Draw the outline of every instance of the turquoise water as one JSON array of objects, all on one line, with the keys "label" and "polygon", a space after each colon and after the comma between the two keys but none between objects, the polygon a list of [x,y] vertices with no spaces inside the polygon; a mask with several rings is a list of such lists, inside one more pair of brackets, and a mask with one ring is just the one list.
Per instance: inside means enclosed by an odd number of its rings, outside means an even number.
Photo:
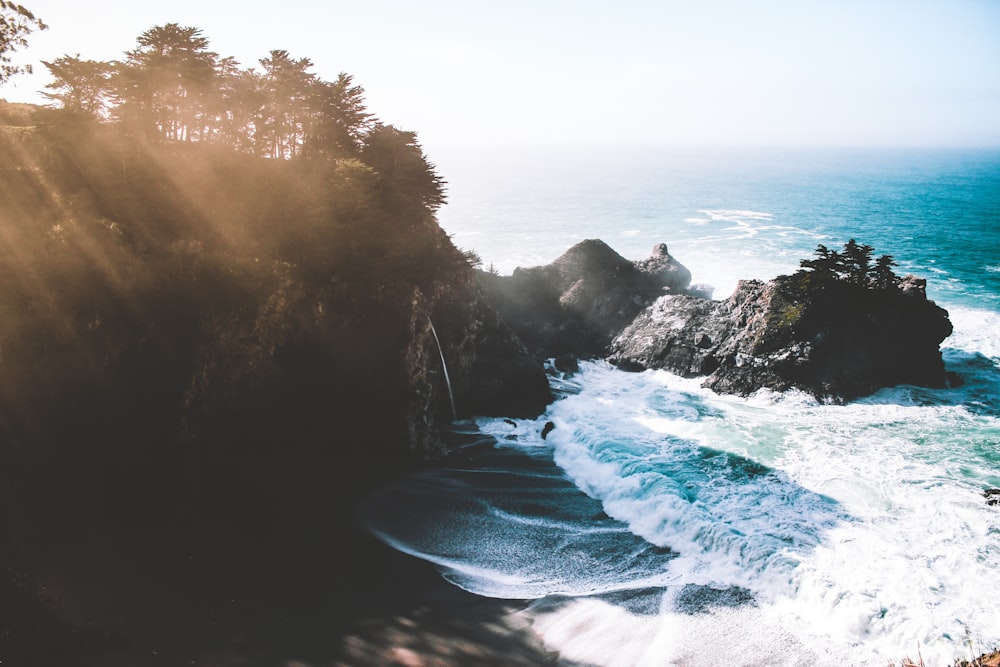
[{"label": "turquoise water", "polygon": [[[439,168],[451,184],[451,199],[440,220],[459,246],[475,251],[502,273],[551,261],[579,239],[600,237],[629,259],[643,259],[658,241],[723,299],[741,278],[768,278],[795,270],[820,242],[835,248],[853,237],[899,259],[899,271],[927,277],[929,295],[949,311],[956,332],[942,344],[947,367],[966,381],[952,389],[891,388],[846,406],[820,405],[805,395],[760,393],[747,399],[719,396],[667,372],[624,373],[601,362],[584,363],[580,374],[553,382],[561,398],[538,420],[477,419],[461,428],[496,440],[469,450],[479,464],[439,470],[381,491],[369,505],[369,526],[388,543],[436,563],[450,582],[483,595],[533,600],[525,612],[548,645],[569,660],[595,665],[742,664],[795,665],[881,665],[920,653],[928,665],[943,665],[1000,644],[1000,508],[986,506],[983,489],[1000,486],[1000,152],[766,151],[456,155],[439,158]],[[557,426],[545,440],[539,435],[546,420]]]}]

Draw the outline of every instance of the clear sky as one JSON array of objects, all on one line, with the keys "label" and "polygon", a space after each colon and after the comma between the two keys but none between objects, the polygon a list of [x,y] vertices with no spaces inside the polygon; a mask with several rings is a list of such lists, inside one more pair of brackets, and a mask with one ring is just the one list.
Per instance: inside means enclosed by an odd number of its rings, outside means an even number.
[{"label": "clear sky", "polygon": [[68,54],[99,60],[119,59],[145,29],[170,22],[201,28],[214,51],[252,67],[273,48],[313,60],[315,73],[328,80],[348,71],[365,89],[369,107],[381,120],[416,132],[430,155],[438,147],[532,144],[615,146],[659,144],[768,145],[931,145],[1000,146],[1000,0],[620,0],[612,1],[514,0],[325,0],[173,0],[165,2],[90,0],[18,0],[51,26],[48,31],[31,35],[29,47],[15,54],[16,62],[35,64],[37,75],[16,77],[0,89],[0,96],[12,101],[39,101],[36,93],[50,79],[40,62]]}]

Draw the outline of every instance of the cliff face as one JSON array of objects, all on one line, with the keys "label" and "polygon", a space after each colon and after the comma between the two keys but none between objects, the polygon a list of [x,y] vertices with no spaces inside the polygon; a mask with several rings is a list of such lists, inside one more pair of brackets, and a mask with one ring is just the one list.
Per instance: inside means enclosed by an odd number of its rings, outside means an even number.
[{"label": "cliff face", "polygon": [[213,538],[186,532],[221,521],[239,527],[252,542],[258,532],[283,531],[270,508],[282,507],[300,523],[297,541],[332,511],[344,511],[365,489],[395,473],[432,460],[442,452],[441,427],[454,418],[441,359],[444,355],[459,418],[490,414],[536,416],[552,398],[541,363],[531,358],[483,297],[467,260],[437,224],[426,205],[355,159],[344,162],[263,160],[206,145],[141,144],[109,127],[74,123],[0,132],[0,257],[6,270],[0,285],[0,480],[19,525],[43,527],[53,535],[68,526],[147,526],[174,544]]},{"label": "cliff face", "polygon": [[480,279],[488,296],[502,317],[537,358],[545,358],[568,354],[584,357],[604,356],[611,339],[636,317],[643,308],[665,293],[684,293],[690,286],[690,272],[670,255],[665,244],[656,244],[649,259],[637,262],[628,261],[600,240],[585,240],[575,245],[549,265],[516,269],[510,277],[481,274]]},{"label": "cliff face", "polygon": [[628,370],[663,368],[687,377],[705,376],[705,386],[721,393],[748,395],[763,387],[779,391],[797,387],[824,401],[840,402],[866,395],[878,389],[903,383],[939,387],[947,383],[939,345],[952,331],[947,312],[926,298],[923,282],[908,276],[899,290],[873,290],[835,283],[804,294],[800,278],[782,277],[769,282],[743,281],[728,300],[718,301],[667,295],[645,311],[613,341],[609,361]]},{"label": "cliff face", "polygon": [[[287,430],[306,431],[299,440],[331,440],[336,451],[372,459],[425,460],[442,453],[439,429],[442,423],[473,416],[535,416],[553,399],[541,365],[529,355],[480,294],[470,276],[462,283],[436,283],[429,295],[411,283],[383,284],[373,292],[356,285],[341,284],[317,289],[287,277],[276,279],[272,292],[251,316],[223,318],[210,323],[185,400],[187,437],[211,440],[238,438],[244,446],[248,440],[287,440]],[[354,441],[342,442],[347,432]]]},{"label": "cliff face", "polygon": [[[51,645],[118,655],[123,646],[195,608],[205,611],[196,643],[215,633],[226,643],[239,636],[326,619],[317,636],[330,640],[329,613],[316,614],[316,600],[339,601],[364,557],[349,557],[357,541],[371,539],[357,525],[357,501],[374,486],[434,459],[443,452],[442,427],[453,419],[445,366],[459,418],[488,414],[536,416],[552,398],[541,362],[531,358],[483,297],[467,259],[437,225],[427,199],[439,192],[416,147],[382,135],[378,145],[351,160],[265,160],[212,145],[140,141],[112,126],[79,121],[5,128],[0,114],[0,426],[0,635],[0,652],[44,656],[17,664],[91,664],[57,654]],[[331,603],[332,617],[352,615],[349,607]],[[424,187],[414,186],[413,174],[424,176]]]}]

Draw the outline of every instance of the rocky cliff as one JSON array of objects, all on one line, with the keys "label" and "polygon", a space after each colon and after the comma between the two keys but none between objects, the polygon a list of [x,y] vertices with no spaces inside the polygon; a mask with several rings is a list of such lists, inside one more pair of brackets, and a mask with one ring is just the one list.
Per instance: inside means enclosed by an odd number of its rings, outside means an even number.
[{"label": "rocky cliff", "polygon": [[[143,142],[113,126],[45,116],[29,127],[0,128],[0,259],[5,269],[0,291],[0,562],[24,548],[23,568],[0,578],[0,598],[20,571],[34,577],[33,552],[75,561],[78,551],[101,541],[121,547],[124,557],[156,576],[166,567],[184,581],[202,581],[244,592],[259,586],[260,572],[296,574],[301,590],[312,590],[312,579],[329,572],[354,525],[353,505],[373,486],[442,454],[442,429],[454,419],[476,415],[535,416],[552,400],[542,363],[532,357],[486,301],[466,256],[454,246],[411,180],[394,181],[378,171],[395,163],[382,154],[344,160],[267,160],[200,143]],[[409,158],[426,177],[416,145],[379,146]]]},{"label": "rocky cliff", "polygon": [[944,386],[947,381],[939,345],[952,331],[947,312],[926,298],[924,281],[909,276],[897,289],[876,290],[835,282],[818,289],[809,289],[802,275],[781,277],[768,282],[742,281],[729,299],[718,301],[679,295],[665,296],[643,312],[613,340],[608,360],[622,368],[632,370],[663,368],[687,377],[705,376],[704,385],[722,393],[748,395],[761,388],[780,391],[797,388],[827,402],[842,402],[872,393],[880,388],[904,383],[936,387]]},{"label": "rocky cliff", "polygon": [[[211,450],[272,452],[307,446],[325,455],[349,457],[366,468],[424,460],[441,449],[437,426],[454,418],[441,358],[445,357],[458,417],[480,414],[535,415],[551,400],[541,363],[533,359],[485,300],[467,260],[438,225],[424,197],[376,172],[381,160],[297,161],[265,160],[203,144],[142,143],[115,128],[26,109],[35,126],[0,129],[0,220],[4,230],[0,251],[9,275],[0,285],[0,408],[0,456],[15,449],[4,444],[21,442],[20,452],[84,437],[93,458],[122,455],[110,442],[156,441],[168,457],[176,440],[204,455]],[[408,143],[388,147],[424,165],[418,146]]]},{"label": "rocky cliff", "polygon": [[323,448],[357,463],[398,465],[433,458],[443,451],[439,431],[442,424],[470,416],[536,416],[553,399],[541,364],[532,358],[483,298],[469,271],[464,280],[432,283],[428,292],[407,281],[388,281],[374,290],[342,280],[323,286],[309,285],[288,276],[276,276],[269,293],[251,312],[214,317],[208,322],[184,401],[185,438],[214,444],[235,440],[243,450],[256,441],[264,447],[290,448],[290,440]]},{"label": "rocky cliff", "polygon": [[684,294],[690,289],[691,273],[669,254],[666,244],[656,244],[649,259],[634,262],[627,260],[602,241],[591,239],[576,244],[549,265],[516,269],[509,277],[480,273],[480,280],[487,294],[501,316],[537,358],[548,358],[567,354],[583,357],[604,356],[611,340],[647,306],[665,293]]},{"label": "rocky cliff", "polygon": [[825,401],[841,402],[867,395],[882,387],[906,384],[940,387],[947,382],[939,345],[952,331],[947,312],[926,298],[926,281],[909,275],[901,280],[891,272],[891,256],[870,264],[871,247],[849,242],[843,254],[822,247],[816,252],[832,262],[832,269],[819,260],[803,261],[804,270],[766,282],[742,281],[729,299],[712,301],[709,288],[691,285],[691,273],[670,255],[665,244],[656,244],[649,259],[629,261],[598,239],[579,242],[549,265],[517,269],[508,277],[479,273],[479,279],[495,308],[536,358],[601,357],[626,370],[666,369],[686,377],[705,377],[705,385],[718,392],[748,395],[762,388],[778,391],[797,388]]}]

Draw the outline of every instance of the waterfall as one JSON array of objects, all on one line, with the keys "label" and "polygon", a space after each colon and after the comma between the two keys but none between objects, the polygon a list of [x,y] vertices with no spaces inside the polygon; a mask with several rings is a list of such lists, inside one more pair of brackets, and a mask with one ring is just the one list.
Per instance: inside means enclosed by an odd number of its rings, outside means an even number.
[{"label": "waterfall", "polygon": [[431,331],[438,349],[445,381],[447,387],[453,421],[457,421],[457,410],[456,412],[454,397],[446,363],[441,345],[432,320],[429,316],[428,318]]}]

